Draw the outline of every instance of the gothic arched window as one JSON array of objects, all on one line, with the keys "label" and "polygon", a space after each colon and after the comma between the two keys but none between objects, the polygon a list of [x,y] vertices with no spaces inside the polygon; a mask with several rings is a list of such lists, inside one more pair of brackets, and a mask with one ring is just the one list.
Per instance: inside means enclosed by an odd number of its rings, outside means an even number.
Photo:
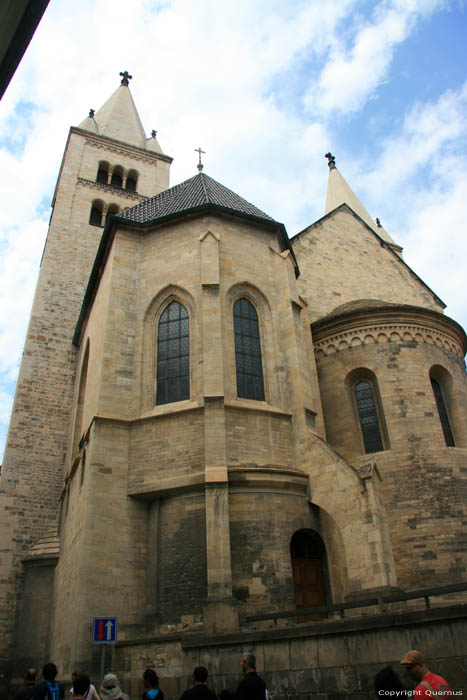
[{"label": "gothic arched window", "polygon": [[438,381],[432,377],[430,377],[431,384],[439,415],[440,421],[446,444],[446,446],[453,447],[455,446],[454,439],[442,391],[441,387]]},{"label": "gothic arched window", "polygon": [[183,305],[176,301],[172,301],[163,312],[159,320],[157,340],[157,380],[156,403],[158,405],[185,400],[190,398],[189,373],[189,317],[187,311]]},{"label": "gothic arched window", "polygon": [[265,401],[260,339],[258,317],[255,309],[251,302],[245,298],[241,298],[234,303],[234,315],[235,353],[236,360],[237,392],[238,397]]},{"label": "gothic arched window", "polygon": [[374,392],[372,384],[367,380],[360,380],[354,384],[354,390],[364,445],[366,454],[385,450],[384,449]]}]

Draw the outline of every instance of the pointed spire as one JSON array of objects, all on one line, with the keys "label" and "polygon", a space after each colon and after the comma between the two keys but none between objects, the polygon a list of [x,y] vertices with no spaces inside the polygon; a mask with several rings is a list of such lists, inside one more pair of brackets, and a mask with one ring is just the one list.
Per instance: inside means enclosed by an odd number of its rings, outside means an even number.
[{"label": "pointed spire", "polygon": [[393,248],[396,252],[400,253],[403,249],[396,244],[389,234],[385,231],[378,218],[375,222],[370,216],[366,209],[347,183],[337,168],[335,162],[335,157],[329,152],[324,156],[328,159],[329,173],[325,212],[326,215],[345,202],[373,231],[374,231]]},{"label": "pointed spire", "polygon": [[[96,124],[98,134],[144,148],[146,139],[143,127],[130,91],[128,86],[131,77],[127,71],[119,73],[122,77],[121,84],[102,107],[94,114],[92,118]],[[80,124],[79,128],[96,131],[94,128],[90,129],[90,115]]]}]

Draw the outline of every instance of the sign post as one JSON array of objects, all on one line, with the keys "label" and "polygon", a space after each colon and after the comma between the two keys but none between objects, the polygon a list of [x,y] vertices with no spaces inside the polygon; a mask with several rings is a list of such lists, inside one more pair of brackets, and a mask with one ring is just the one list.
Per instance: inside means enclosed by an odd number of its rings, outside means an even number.
[{"label": "sign post", "polygon": [[101,684],[103,680],[105,665],[105,647],[109,644],[115,644],[117,641],[117,636],[118,622],[117,617],[93,617],[92,638],[92,643],[101,645]]}]

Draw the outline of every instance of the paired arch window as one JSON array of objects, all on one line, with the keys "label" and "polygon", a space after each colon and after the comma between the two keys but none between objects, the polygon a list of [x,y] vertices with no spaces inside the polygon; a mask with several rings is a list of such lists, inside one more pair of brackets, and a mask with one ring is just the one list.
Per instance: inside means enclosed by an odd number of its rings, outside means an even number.
[{"label": "paired arch window", "polygon": [[115,187],[122,188],[123,186],[123,171],[121,167],[117,166],[113,171],[112,173],[111,180],[110,184]]},{"label": "paired arch window", "polygon": [[110,204],[107,210],[107,212],[105,218],[106,223],[111,214],[118,214],[119,210],[119,209],[118,205],[114,204]]},{"label": "paired arch window", "polygon": [[95,200],[92,204],[89,220],[89,224],[97,226],[102,226],[103,203],[99,200]]},{"label": "paired arch window", "polygon": [[380,424],[378,414],[375,395],[373,388],[372,383],[366,379],[362,379],[354,384],[354,392],[359,418],[365,450],[366,453],[378,452],[384,450]]},{"label": "paired arch window", "polygon": [[[97,226],[102,226],[105,207],[104,203],[100,200],[94,200],[91,207],[90,215],[89,220],[89,224]],[[111,214],[118,214],[119,210],[118,205],[114,204],[109,204],[107,208],[105,215],[105,223]]]},{"label": "paired arch window", "polygon": [[235,301],[233,314],[234,318],[235,352],[236,361],[237,391],[237,397],[265,401],[259,326],[257,313],[252,303],[247,298],[242,298]]},{"label": "paired arch window", "polygon": [[455,445],[453,434],[451,427],[447,410],[443,395],[442,389],[439,382],[434,377],[430,377],[431,384],[434,396],[445,441],[447,446],[454,447]]},{"label": "paired arch window", "polygon": [[177,301],[172,301],[163,312],[158,322],[157,349],[157,377],[156,404],[158,405],[190,399],[189,364],[189,318],[188,313],[184,306]]},{"label": "paired arch window", "polygon": [[134,170],[130,170],[127,175],[125,187],[126,190],[135,192],[136,190],[138,176],[136,171]]},{"label": "paired arch window", "polygon": [[103,184],[107,184],[108,183],[109,171],[109,163],[105,162],[100,162],[98,168],[96,179],[96,182]]}]

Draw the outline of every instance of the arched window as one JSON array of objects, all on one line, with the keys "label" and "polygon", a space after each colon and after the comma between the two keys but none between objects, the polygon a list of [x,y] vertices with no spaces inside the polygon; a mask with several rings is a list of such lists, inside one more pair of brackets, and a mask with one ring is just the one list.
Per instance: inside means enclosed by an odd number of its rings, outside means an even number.
[{"label": "arched window", "polygon": [[452,429],[451,428],[447,410],[440,384],[437,380],[432,377],[430,377],[431,384],[439,416],[440,421],[446,444],[445,446],[454,447],[455,445]]},{"label": "arched window", "polygon": [[102,224],[102,220],[103,204],[100,200],[95,200],[92,204],[89,221],[90,225],[101,226]]},{"label": "arched window", "polygon": [[107,212],[105,218],[106,223],[108,219],[112,214],[118,214],[119,209],[118,205],[114,204],[110,204],[107,210]]},{"label": "arched window", "polygon": [[107,184],[108,182],[109,167],[109,163],[103,161],[99,163],[96,179],[97,182],[103,184]]},{"label": "arched window", "polygon": [[125,188],[130,191],[136,191],[138,175],[136,171],[134,170],[130,170],[127,176]]},{"label": "arched window", "polygon": [[369,381],[364,379],[355,383],[354,388],[355,398],[358,411],[365,451],[367,453],[382,451],[384,450],[378,415],[373,387]]},{"label": "arched window", "polygon": [[115,167],[112,173],[111,180],[111,185],[117,187],[122,188],[123,182],[123,170],[120,166],[116,166],[118,167]]},{"label": "arched window", "polygon": [[263,401],[265,400],[258,316],[255,309],[251,302],[245,298],[241,298],[234,303],[234,315],[235,353],[236,360],[237,392],[238,397]]},{"label": "arched window", "polygon": [[172,301],[166,308],[160,318],[158,326],[157,347],[157,380],[156,403],[158,405],[185,400],[190,398],[189,365],[189,318],[185,307],[177,301]]}]

